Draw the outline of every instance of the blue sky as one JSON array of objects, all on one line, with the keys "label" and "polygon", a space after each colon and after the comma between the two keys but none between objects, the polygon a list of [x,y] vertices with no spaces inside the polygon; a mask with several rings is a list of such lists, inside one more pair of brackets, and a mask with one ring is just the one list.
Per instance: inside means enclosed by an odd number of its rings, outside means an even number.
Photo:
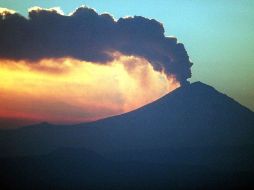
[{"label": "blue sky", "polygon": [[12,9],[26,16],[28,7],[37,6],[47,8],[59,6],[67,14],[71,12],[82,4],[95,9],[100,13],[107,12],[113,15],[117,19],[124,16],[130,16],[139,15],[150,18],[153,18],[163,23],[165,30],[165,35],[176,36],[180,42],[184,43],[190,57],[194,64],[192,68],[193,77],[190,81],[195,81],[199,80],[213,86],[232,97],[241,103],[254,110],[254,45],[254,1],[250,0],[233,1],[231,0],[222,0],[214,1],[208,0],[204,1],[200,0],[131,0],[110,0],[106,1],[100,0],[90,0],[86,1],[78,0],[36,0],[7,0],[0,0],[0,7]]}]

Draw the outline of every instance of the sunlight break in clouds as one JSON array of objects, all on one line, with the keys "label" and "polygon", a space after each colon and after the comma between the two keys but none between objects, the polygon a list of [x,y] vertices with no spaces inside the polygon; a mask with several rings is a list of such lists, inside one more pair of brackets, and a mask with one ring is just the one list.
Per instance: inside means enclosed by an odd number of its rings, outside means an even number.
[{"label": "sunlight break in clouds", "polygon": [[13,14],[16,12],[13,10],[9,9],[0,7],[0,14],[1,16],[5,16],[9,14]]},{"label": "sunlight break in clouds", "polygon": [[148,103],[179,87],[179,83],[174,80],[174,77],[168,77],[163,73],[154,70],[148,61],[139,57],[123,55],[119,53],[113,53],[114,60],[107,64],[96,64],[71,58],[43,59],[35,64],[27,61],[22,61],[0,60],[0,75],[2,80],[0,82],[0,98],[2,103],[0,111],[0,116],[30,119],[41,121],[47,121],[57,123],[75,123],[94,120],[112,115],[118,114],[132,110]]}]

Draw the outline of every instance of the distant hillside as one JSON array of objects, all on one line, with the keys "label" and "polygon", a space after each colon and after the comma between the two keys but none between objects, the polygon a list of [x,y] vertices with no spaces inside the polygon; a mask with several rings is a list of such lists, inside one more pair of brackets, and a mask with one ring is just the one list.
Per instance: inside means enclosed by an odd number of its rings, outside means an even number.
[{"label": "distant hillside", "polygon": [[253,179],[254,171],[237,170],[233,167],[230,169],[225,169],[225,167],[218,168],[216,164],[211,167],[213,165],[207,165],[194,163],[182,164],[173,164],[169,162],[163,164],[147,162],[137,162],[133,161],[119,162],[108,160],[93,152],[82,149],[63,148],[46,155],[38,156],[31,156],[0,159],[0,179],[1,177],[0,189],[39,189],[43,190],[48,189],[63,189],[110,190],[128,189],[137,190],[159,190],[200,189],[204,190],[225,189],[253,189],[254,185]]}]

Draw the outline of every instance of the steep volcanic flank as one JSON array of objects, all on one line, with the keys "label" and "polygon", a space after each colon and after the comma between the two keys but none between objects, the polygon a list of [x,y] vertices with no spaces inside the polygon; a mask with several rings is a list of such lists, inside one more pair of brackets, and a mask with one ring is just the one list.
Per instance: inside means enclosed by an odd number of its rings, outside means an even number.
[{"label": "steep volcanic flank", "polygon": [[[90,141],[96,141],[97,146],[102,140],[102,150],[108,145],[109,149],[114,148],[118,149],[129,148],[137,149],[138,148],[179,147],[200,146],[235,145],[254,144],[253,138],[254,114],[249,110],[225,95],[220,93],[213,88],[204,84],[198,82],[180,88],[156,101],[150,104],[129,113],[88,124],[79,124],[80,130],[88,130],[89,136],[94,138]],[[89,130],[84,128],[85,126],[89,127]]]},{"label": "steep volcanic flank", "polygon": [[1,189],[18,189],[22,187],[29,189],[83,189],[221,189],[253,189],[254,159],[254,113],[225,95],[220,93],[210,86],[198,82],[190,85],[186,85],[150,104],[128,113],[95,122],[71,126],[58,126],[44,123],[15,130],[0,131],[0,147],[1,157],[14,156],[6,158],[0,158],[0,178],[4,181],[0,185]]},{"label": "steep volcanic flank", "polygon": [[1,132],[1,140],[0,144],[2,155],[18,155],[43,153],[47,153],[59,147],[84,147],[97,152],[103,152],[123,150],[156,149],[188,147],[227,146],[254,145],[254,132],[253,128],[254,124],[254,113],[232,99],[225,95],[220,93],[213,88],[200,82],[197,82],[192,84],[181,87],[169,94],[156,101],[138,109],[128,113],[94,122],[71,126],[57,126],[44,123],[38,125],[26,127],[16,130],[7,130]]}]

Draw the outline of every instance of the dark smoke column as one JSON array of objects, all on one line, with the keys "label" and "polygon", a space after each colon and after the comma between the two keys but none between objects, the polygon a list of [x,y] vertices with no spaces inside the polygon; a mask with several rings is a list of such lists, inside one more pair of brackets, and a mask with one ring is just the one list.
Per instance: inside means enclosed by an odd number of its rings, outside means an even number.
[{"label": "dark smoke column", "polygon": [[46,58],[72,57],[76,59],[88,61],[100,64],[106,64],[114,58],[111,53],[116,51],[126,55],[133,55],[142,57],[148,60],[156,71],[163,71],[169,76],[173,75],[182,85],[186,83],[187,79],[191,77],[191,69],[192,64],[186,51],[183,44],[177,43],[177,39],[173,37],[165,37],[163,25],[158,21],[138,16],[125,18],[121,18],[116,21],[108,14],[99,14],[92,9],[85,7],[80,7],[72,15],[66,16],[59,14],[53,10],[33,10],[29,12],[29,17],[25,18],[17,13],[13,14],[5,12],[4,15],[0,15],[0,58],[16,60],[30,60],[34,61]]}]

